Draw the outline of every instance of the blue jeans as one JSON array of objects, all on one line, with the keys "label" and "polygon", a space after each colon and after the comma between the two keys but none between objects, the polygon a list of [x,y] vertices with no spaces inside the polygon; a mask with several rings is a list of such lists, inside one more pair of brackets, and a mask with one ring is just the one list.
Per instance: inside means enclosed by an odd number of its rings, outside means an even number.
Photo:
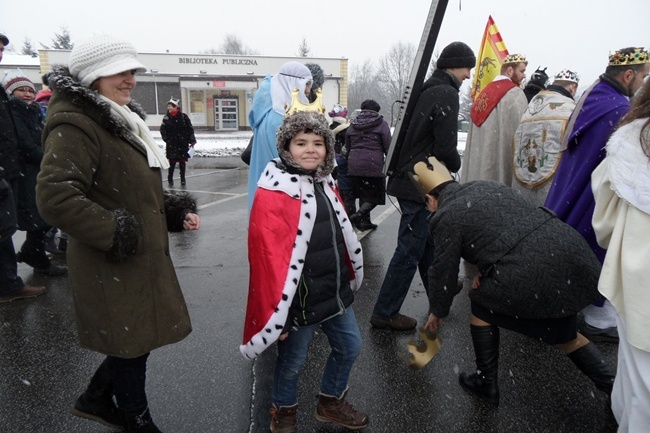
[{"label": "blue jeans", "polygon": [[388,319],[392,318],[399,312],[410,287],[413,278],[418,268],[426,291],[428,287],[428,271],[433,261],[434,255],[434,249],[433,242],[429,233],[429,225],[427,219],[430,213],[424,204],[408,200],[398,198],[402,214],[399,227],[397,247],[391,260],[382,285],[373,311],[373,315]]},{"label": "blue jeans", "polygon": [[275,366],[272,390],[272,402],[276,408],[283,406],[291,406],[297,403],[296,391],[299,375],[307,357],[307,353],[315,332],[319,326],[327,337],[332,350],[326,363],[320,387],[320,393],[330,396],[341,397],[347,389],[350,372],[353,364],[360,352],[362,342],[356,318],[351,306],[344,313],[327,320],[319,324],[302,327],[290,331],[288,337],[283,341],[278,341],[278,354]]}]

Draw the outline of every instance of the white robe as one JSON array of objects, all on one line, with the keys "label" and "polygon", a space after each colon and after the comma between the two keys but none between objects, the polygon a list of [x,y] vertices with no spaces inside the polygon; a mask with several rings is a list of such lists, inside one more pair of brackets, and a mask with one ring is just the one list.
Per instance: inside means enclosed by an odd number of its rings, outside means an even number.
[{"label": "white robe", "polygon": [[494,180],[511,187],[513,174],[512,161],[512,150],[514,134],[528,105],[527,99],[522,89],[518,87],[514,87],[505,94],[480,127],[471,122],[464,155],[461,176],[461,183],[477,180]]}]

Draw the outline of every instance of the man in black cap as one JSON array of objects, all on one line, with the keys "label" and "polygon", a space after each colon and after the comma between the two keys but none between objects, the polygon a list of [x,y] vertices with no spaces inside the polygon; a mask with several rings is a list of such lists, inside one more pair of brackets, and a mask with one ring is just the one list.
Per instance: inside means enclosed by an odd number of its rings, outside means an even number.
[{"label": "man in black cap", "polygon": [[459,104],[458,92],[463,81],[470,78],[470,71],[476,64],[476,58],[471,48],[462,42],[453,42],[443,49],[437,61],[436,69],[430,78],[424,82],[406,133],[404,142],[400,149],[395,174],[387,180],[387,193],[396,197],[400,205],[401,217],[398,235],[398,244],[388,269],[373,312],[371,323],[376,328],[406,330],[415,328],[417,321],[399,313],[415,273],[418,268],[424,287],[428,285],[427,272],[433,260],[433,244],[428,233],[427,217],[429,213],[419,194],[410,180],[408,173],[413,171],[413,165],[433,155],[453,172],[457,172],[462,164],[457,149],[457,139]]},{"label": "man in black cap", "polygon": [[[19,144],[14,123],[9,108],[8,97],[4,87],[0,84],[0,208],[5,216],[2,219],[2,229],[0,235],[0,304],[18,299],[35,297],[45,292],[46,288],[42,286],[37,287],[25,285],[22,280],[17,274],[17,268],[16,255],[11,235],[15,232],[16,210],[13,198],[17,180],[21,172],[21,164],[19,154]],[[4,34],[0,34],[0,60],[1,62],[5,46],[9,44],[9,40]]]}]

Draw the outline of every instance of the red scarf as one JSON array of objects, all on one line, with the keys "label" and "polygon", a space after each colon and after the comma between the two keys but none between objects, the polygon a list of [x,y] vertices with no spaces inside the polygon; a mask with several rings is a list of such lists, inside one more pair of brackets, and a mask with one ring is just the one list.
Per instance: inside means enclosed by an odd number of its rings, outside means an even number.
[{"label": "red scarf", "polygon": [[505,94],[511,89],[517,86],[514,82],[508,79],[501,79],[490,83],[478,96],[474,102],[471,109],[471,119],[476,126],[481,126],[487,119],[491,112],[496,106]]}]

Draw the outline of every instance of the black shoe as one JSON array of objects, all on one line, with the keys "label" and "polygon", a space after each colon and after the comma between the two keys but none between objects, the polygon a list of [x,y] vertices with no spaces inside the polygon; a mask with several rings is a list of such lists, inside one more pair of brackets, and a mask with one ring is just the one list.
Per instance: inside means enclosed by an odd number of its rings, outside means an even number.
[{"label": "black shoe", "polygon": [[499,392],[497,383],[494,381],[485,380],[487,379],[477,373],[470,374],[462,373],[459,376],[459,382],[461,386],[487,402],[497,406],[499,405]]},{"label": "black shoe", "polygon": [[53,277],[62,276],[66,275],[68,271],[66,266],[58,266],[51,264],[47,267],[43,268],[34,268],[34,273],[45,276]]},{"label": "black shoe", "polygon": [[578,322],[578,329],[581,334],[591,341],[598,342],[619,343],[619,339],[618,332],[616,327],[607,328],[603,329],[594,327],[583,321]]},{"label": "black shoe", "polygon": [[174,184],[173,180],[171,179],[168,180],[168,185],[171,186],[175,185]]},{"label": "black shoe", "polygon": [[378,226],[377,225],[372,223],[369,221],[363,221],[357,225],[358,230],[363,231],[373,230],[377,229]]},{"label": "black shoe", "polygon": [[349,219],[353,226],[359,230],[358,226],[362,221],[363,217],[360,213],[356,212],[350,215],[349,214]]},{"label": "black shoe", "polygon": [[57,246],[53,238],[48,238],[50,239],[46,239],[44,243],[44,247],[45,251],[49,253],[59,255],[57,254],[61,254],[65,251],[63,251],[58,247]]},{"label": "black shoe", "polygon": [[162,433],[153,422],[148,406],[141,411],[134,411],[119,410],[126,421],[126,431],[129,433]]},{"label": "black shoe", "polygon": [[183,181],[181,181],[181,185],[184,186],[186,185],[186,183],[183,179]]},{"label": "black shoe", "polygon": [[126,427],[126,422],[122,419],[116,406],[111,397],[107,395],[93,397],[88,392],[84,392],[77,400],[71,411],[73,415],[98,422],[108,427],[121,429]]}]

